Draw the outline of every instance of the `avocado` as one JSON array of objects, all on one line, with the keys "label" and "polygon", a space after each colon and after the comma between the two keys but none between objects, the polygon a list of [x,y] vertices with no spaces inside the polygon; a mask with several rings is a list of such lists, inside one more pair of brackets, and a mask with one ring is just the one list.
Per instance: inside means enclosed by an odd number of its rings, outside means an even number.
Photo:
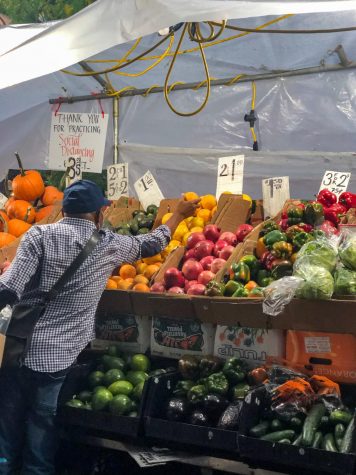
[{"label": "avocado", "polygon": [[142,210],[135,210],[132,212],[132,216],[134,219],[137,215],[142,213]]},{"label": "avocado", "polygon": [[116,234],[130,236],[131,234],[130,230],[128,229],[119,229],[116,233]]},{"label": "avocado", "polygon": [[152,204],[148,206],[146,210],[146,214],[151,214],[156,215],[158,211],[158,207],[156,205]]},{"label": "avocado", "polygon": [[151,231],[147,228],[140,228],[137,233],[138,234],[146,234],[150,232]]},{"label": "avocado", "polygon": [[140,220],[138,224],[139,228],[146,228],[151,229],[153,225],[153,220],[147,217],[145,217],[145,219]]},{"label": "avocado", "polygon": [[133,235],[136,235],[139,229],[139,227],[137,223],[133,221],[134,222],[131,222],[130,226],[130,230]]}]

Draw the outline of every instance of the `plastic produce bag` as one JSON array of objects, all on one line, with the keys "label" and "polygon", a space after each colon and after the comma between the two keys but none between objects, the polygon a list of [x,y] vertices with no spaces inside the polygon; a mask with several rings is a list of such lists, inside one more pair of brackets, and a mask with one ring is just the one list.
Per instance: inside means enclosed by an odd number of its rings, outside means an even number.
[{"label": "plastic produce bag", "polygon": [[331,239],[320,238],[317,240],[308,242],[302,246],[298,254],[297,260],[294,265],[295,271],[299,267],[307,264],[323,268],[330,272],[334,272],[337,262],[337,240]]},{"label": "plastic produce bag", "polygon": [[285,307],[294,297],[296,293],[299,288],[304,282],[302,278],[298,277],[288,276],[290,277],[283,277],[283,278],[273,282],[268,286],[264,290],[263,313],[273,316],[279,315],[283,311]]},{"label": "plastic produce bag", "polygon": [[335,295],[352,295],[356,296],[356,271],[344,268],[341,268],[336,271],[334,276],[335,286]]},{"label": "plastic produce bag", "polygon": [[342,240],[339,246],[339,255],[340,259],[344,266],[352,270],[356,270],[356,237],[349,234]]},{"label": "plastic produce bag", "polygon": [[296,297],[313,300],[326,300],[332,297],[334,290],[334,279],[330,272],[323,267],[311,264],[307,262],[304,262],[297,266],[294,272],[294,276],[303,279],[303,282],[298,289],[296,295]]}]

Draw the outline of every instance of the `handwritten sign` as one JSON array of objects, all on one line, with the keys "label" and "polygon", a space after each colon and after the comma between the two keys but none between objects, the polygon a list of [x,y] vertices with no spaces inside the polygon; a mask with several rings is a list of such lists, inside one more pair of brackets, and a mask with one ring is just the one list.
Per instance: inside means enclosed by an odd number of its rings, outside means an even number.
[{"label": "handwritten sign", "polygon": [[352,174],[348,172],[326,171],[322,180],[320,187],[319,192],[324,189],[328,189],[336,195],[339,196],[347,190],[348,185],[351,175]]},{"label": "handwritten sign", "polygon": [[220,196],[223,192],[228,191],[235,194],[242,194],[243,184],[244,158],[243,154],[238,156],[224,157],[219,158],[217,178],[216,196],[218,200]]},{"label": "handwritten sign", "polygon": [[82,171],[86,172],[101,173],[103,162],[108,120],[108,114],[103,115],[95,113],[63,113],[52,114],[49,150],[48,168],[54,170],[66,170],[65,162],[71,157],[80,157]]},{"label": "handwritten sign", "polygon": [[122,196],[128,196],[128,166],[127,162],[122,164],[116,164],[112,165],[107,168],[107,196],[109,200],[118,200]]},{"label": "handwritten sign", "polygon": [[6,203],[8,200],[8,199],[4,194],[0,193],[0,209],[4,209],[4,207]]},{"label": "handwritten sign", "polygon": [[264,214],[265,218],[273,217],[282,209],[284,204],[286,200],[290,199],[289,180],[289,176],[283,177],[276,177],[264,179],[262,181],[263,202]]},{"label": "handwritten sign", "polygon": [[65,163],[66,167],[66,185],[67,187],[76,181],[81,180],[82,178],[81,157],[71,157],[67,159]]},{"label": "handwritten sign", "polygon": [[142,205],[145,209],[151,204],[159,206],[160,202],[164,197],[155,179],[149,169],[144,175],[135,182],[134,187],[137,194]]}]

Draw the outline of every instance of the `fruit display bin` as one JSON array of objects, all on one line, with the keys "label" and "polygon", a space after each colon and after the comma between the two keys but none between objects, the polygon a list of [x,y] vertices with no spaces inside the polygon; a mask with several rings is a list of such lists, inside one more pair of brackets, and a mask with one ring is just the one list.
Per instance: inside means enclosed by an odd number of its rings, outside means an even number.
[{"label": "fruit display bin", "polygon": [[93,367],[91,363],[74,366],[68,375],[61,392],[59,402],[58,418],[61,425],[67,427],[74,426],[85,429],[131,437],[136,437],[142,434],[143,430],[143,410],[147,396],[150,383],[150,378],[145,383],[141,402],[138,409],[138,417],[133,417],[114,415],[108,412],[80,409],[66,406],[65,404],[73,395],[81,391],[85,386],[85,382]]},{"label": "fruit display bin", "polygon": [[[284,465],[283,470],[288,470],[289,467],[312,470],[316,473],[331,473],[343,475],[349,475],[353,474],[356,467],[356,453],[345,454],[326,451],[327,450],[316,449],[271,442],[248,436],[249,429],[258,423],[260,418],[260,412],[266,397],[266,391],[265,387],[259,387],[249,393],[244,402],[240,417],[239,425],[238,444],[240,455],[243,458],[255,463],[261,462],[270,463],[280,466]],[[354,451],[356,446],[354,439]]]},{"label": "fruit display bin", "polygon": [[237,432],[228,430],[205,426],[200,426],[182,422],[173,422],[164,419],[164,413],[169,399],[172,395],[172,389],[180,378],[179,373],[165,374],[152,378],[148,391],[144,412],[144,416],[145,436],[166,443],[172,442],[188,446],[197,446],[206,449],[212,449],[227,452],[237,452]]}]

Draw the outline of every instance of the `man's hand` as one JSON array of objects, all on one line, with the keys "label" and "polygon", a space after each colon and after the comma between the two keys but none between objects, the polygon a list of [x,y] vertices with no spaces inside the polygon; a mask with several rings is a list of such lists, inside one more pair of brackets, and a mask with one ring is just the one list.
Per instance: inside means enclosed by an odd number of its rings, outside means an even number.
[{"label": "man's hand", "polygon": [[200,202],[200,199],[185,201],[183,196],[178,203],[177,207],[171,218],[165,223],[170,229],[172,235],[181,221],[188,217],[193,216]]}]

